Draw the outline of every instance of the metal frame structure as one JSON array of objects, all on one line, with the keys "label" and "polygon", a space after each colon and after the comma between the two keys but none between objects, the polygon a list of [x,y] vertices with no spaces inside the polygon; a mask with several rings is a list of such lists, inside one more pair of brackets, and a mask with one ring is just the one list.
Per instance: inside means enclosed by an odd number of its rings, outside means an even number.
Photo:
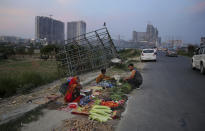
[{"label": "metal frame structure", "polygon": [[65,75],[70,76],[78,75],[82,73],[101,68],[105,68],[108,67],[112,58],[117,57],[117,52],[112,40],[112,39],[106,27],[101,29],[84,34],[73,38],[69,40],[67,40],[67,44],[65,44],[63,48],[56,54],[56,59],[58,62],[58,67],[59,71]]}]

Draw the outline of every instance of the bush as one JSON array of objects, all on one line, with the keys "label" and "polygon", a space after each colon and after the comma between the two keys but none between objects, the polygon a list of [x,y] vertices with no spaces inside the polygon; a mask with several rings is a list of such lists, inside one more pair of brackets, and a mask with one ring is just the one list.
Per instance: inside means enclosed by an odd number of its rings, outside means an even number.
[{"label": "bush", "polygon": [[19,84],[17,80],[18,79],[15,79],[10,76],[6,76],[2,77],[1,75],[0,80],[0,97],[7,97],[12,95],[16,93],[17,89],[18,87],[19,89]]},{"label": "bush", "polygon": [[194,53],[198,47],[199,46],[193,45],[188,45],[187,50],[188,51],[183,50],[179,50],[177,51],[178,55],[186,56],[191,57],[195,54]]},{"label": "bush", "polygon": [[24,72],[21,76],[21,84],[24,85],[32,83],[35,87],[36,86],[43,84],[43,79],[41,75],[39,73],[35,72]]},{"label": "bush", "polygon": [[118,52],[120,57],[124,60],[125,60],[130,57],[139,56],[140,56],[141,52],[140,50],[136,49],[124,49],[126,50],[122,50]]},{"label": "bush", "polygon": [[193,56],[195,51],[197,47],[193,45],[188,45],[188,54],[191,56]]},{"label": "bush", "polygon": [[57,72],[55,73],[50,73],[46,74],[48,73],[42,74],[42,77],[44,84],[47,83],[49,83],[59,78],[59,74]]},{"label": "bush", "polygon": [[177,53],[179,55],[191,57],[194,55],[192,54],[191,54],[183,50],[178,50]]},{"label": "bush", "polygon": [[23,74],[22,72],[22,76],[21,74],[19,78],[20,83],[21,87],[20,85],[20,90],[23,90],[23,92],[29,90],[33,88],[41,85],[45,83],[45,82],[40,74],[36,72],[24,72]]},{"label": "bush", "polygon": [[0,52],[6,55],[7,56],[15,55],[15,54],[14,50],[12,46],[1,46],[0,44]]}]

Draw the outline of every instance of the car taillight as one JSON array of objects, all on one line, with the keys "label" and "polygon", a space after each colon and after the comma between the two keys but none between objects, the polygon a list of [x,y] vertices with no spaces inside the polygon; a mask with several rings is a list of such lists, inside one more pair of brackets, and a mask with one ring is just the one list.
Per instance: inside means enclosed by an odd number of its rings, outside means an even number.
[{"label": "car taillight", "polygon": [[144,56],[143,52],[141,55]]}]

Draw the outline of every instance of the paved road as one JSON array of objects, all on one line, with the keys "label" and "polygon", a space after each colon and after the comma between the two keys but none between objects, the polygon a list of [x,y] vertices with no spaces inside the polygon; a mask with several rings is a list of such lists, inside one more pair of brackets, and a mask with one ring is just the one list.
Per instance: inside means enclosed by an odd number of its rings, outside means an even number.
[{"label": "paved road", "polygon": [[158,62],[147,62],[143,72],[144,82],[142,90],[134,90],[132,93],[127,106],[128,106],[120,123],[117,130],[122,131],[205,131],[205,76],[201,75],[198,71],[191,70],[190,65],[190,59],[185,57],[170,57],[160,56]]}]

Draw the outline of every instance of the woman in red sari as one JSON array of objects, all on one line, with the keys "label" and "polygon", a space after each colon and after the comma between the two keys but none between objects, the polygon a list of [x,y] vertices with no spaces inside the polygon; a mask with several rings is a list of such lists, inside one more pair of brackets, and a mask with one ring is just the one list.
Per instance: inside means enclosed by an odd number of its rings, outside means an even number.
[{"label": "woman in red sari", "polygon": [[69,83],[68,88],[68,89],[64,98],[64,101],[67,102],[78,102],[80,99],[81,98],[80,93],[80,89],[82,88],[80,84],[80,81],[78,77],[73,77]]}]

